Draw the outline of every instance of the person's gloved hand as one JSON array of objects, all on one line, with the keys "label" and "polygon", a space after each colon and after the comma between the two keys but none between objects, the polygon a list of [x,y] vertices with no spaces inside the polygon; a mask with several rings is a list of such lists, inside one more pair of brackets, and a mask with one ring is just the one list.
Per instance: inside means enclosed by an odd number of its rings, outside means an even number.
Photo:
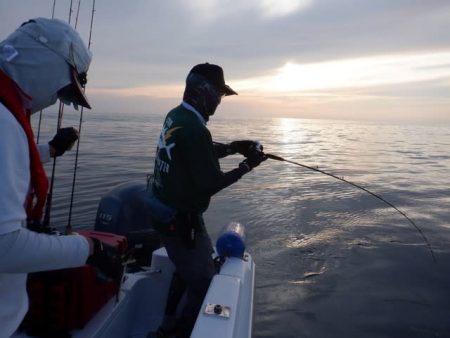
[{"label": "person's gloved hand", "polygon": [[267,160],[267,156],[261,151],[254,151],[249,154],[249,155],[242,163],[247,165],[249,168],[251,170],[259,165],[264,161]]},{"label": "person's gloved hand", "polygon": [[78,138],[78,132],[75,128],[71,127],[66,127],[68,128],[63,128],[59,129],[57,133],[54,137],[48,144],[53,148],[54,152],[53,157],[60,156],[66,151],[70,149]]},{"label": "person's gloved hand", "polygon": [[121,254],[113,247],[102,242],[94,237],[88,237],[94,242],[94,247],[93,254],[88,257],[87,264],[91,265],[98,269],[101,274],[105,277],[114,280],[119,286],[124,272],[124,263]]},{"label": "person's gloved hand", "polygon": [[246,157],[250,157],[248,156],[258,147],[260,147],[259,151],[262,151],[263,149],[262,145],[255,141],[249,140],[242,140],[238,141],[234,141],[229,144],[229,148],[231,149],[232,153],[239,153]]}]

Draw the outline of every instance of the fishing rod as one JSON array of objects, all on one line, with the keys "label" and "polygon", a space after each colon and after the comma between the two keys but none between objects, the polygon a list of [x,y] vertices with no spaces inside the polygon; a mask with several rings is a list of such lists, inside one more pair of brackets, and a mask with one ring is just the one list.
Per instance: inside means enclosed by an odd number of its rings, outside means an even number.
[{"label": "fishing rod", "polygon": [[53,1],[52,12],[52,17],[51,18],[53,19],[55,14],[56,0]]},{"label": "fishing rod", "polygon": [[73,0],[71,0],[70,3],[69,10],[69,14],[68,23],[71,24],[71,19],[73,11]]},{"label": "fishing rod", "polygon": [[[52,201],[54,178],[56,167],[56,156],[53,160],[51,180],[50,183],[49,191],[47,196],[45,209],[44,213],[44,217],[41,224],[34,224],[38,228],[35,230],[39,231],[48,232],[53,231],[49,227],[50,220],[50,216]],[[39,144],[40,138],[42,118],[43,118],[43,110],[39,110],[38,130],[36,140],[36,144]],[[62,112],[61,101],[60,103],[58,113],[57,127],[57,131],[59,130],[61,123],[62,116]],[[53,0],[52,13],[51,17],[53,20],[55,16],[56,0]],[[69,22],[70,20],[70,13],[69,15]]]},{"label": "fishing rod", "polygon": [[[45,232],[51,232],[54,230],[49,227],[50,222],[52,205],[54,184],[57,160],[56,156],[53,159],[53,160],[49,191],[47,197],[45,210],[44,214],[44,218],[41,225],[39,230]],[[61,128],[64,111],[64,104],[60,99],[59,106],[57,122],[57,128],[56,126],[57,133]],[[70,3],[69,10],[68,23],[70,24],[73,11],[73,0],[71,0]],[[53,1],[52,19],[54,17],[56,3],[56,0]],[[39,123],[39,128],[38,135],[40,132],[40,127],[42,115],[42,111],[41,111]]]},{"label": "fishing rod", "polygon": [[264,153],[265,156],[270,159],[289,163],[311,170],[334,178],[351,185],[368,193],[386,204],[394,209],[399,213],[405,218],[406,218],[411,225],[416,229],[421,236],[424,242],[429,250],[431,255],[434,262],[437,262],[432,247],[424,233],[411,218],[408,217],[405,213],[390,202],[385,199],[379,195],[371,191],[364,187],[353,182],[347,180],[343,178],[317,168],[300,163],[285,159],[279,156],[271,154]]},{"label": "fishing rod", "polygon": [[39,144],[40,138],[41,125],[42,119],[42,111],[41,109],[39,113],[38,126],[38,130],[36,140],[36,144]]},{"label": "fishing rod", "polygon": [[[80,111],[80,115],[78,131],[79,135],[78,136],[78,140],[76,148],[76,153],[75,157],[74,170],[72,183],[71,196],[69,208],[68,222],[66,228],[65,233],[71,233],[72,229],[72,225],[71,223],[73,207],[74,198],[74,194],[76,182],[76,178],[78,163],[79,153],[79,149],[81,138],[81,132],[83,117],[84,108],[85,107],[81,106]],[[93,0],[92,5],[91,17],[90,26],[90,30],[88,42],[88,48],[90,51],[92,40],[93,25],[95,9],[95,4],[96,0]],[[83,87],[83,91],[85,91],[85,87]],[[80,0],[79,5],[80,5],[81,0]],[[78,19],[78,14],[77,17]]]},{"label": "fishing rod", "polygon": [[[56,168],[56,164],[57,160],[56,155],[53,159],[51,179],[50,180],[50,185],[45,208],[44,218],[42,224],[42,231],[47,232],[53,231],[49,227],[51,210],[53,197],[53,192]],[[64,109],[64,103],[60,100],[59,105],[57,124],[57,129],[56,127],[57,133],[61,128],[62,121]]]},{"label": "fishing rod", "polygon": [[77,11],[76,16],[75,23],[74,27],[76,31],[77,28],[79,15],[80,10],[81,0],[79,0],[78,3]]},{"label": "fishing rod", "polygon": [[[36,144],[39,144],[40,136],[41,127],[42,117],[43,110],[41,110],[39,111],[39,115],[38,130],[36,140]],[[54,0],[53,3],[52,10],[52,14],[51,18],[54,19],[55,12],[56,0]]]}]

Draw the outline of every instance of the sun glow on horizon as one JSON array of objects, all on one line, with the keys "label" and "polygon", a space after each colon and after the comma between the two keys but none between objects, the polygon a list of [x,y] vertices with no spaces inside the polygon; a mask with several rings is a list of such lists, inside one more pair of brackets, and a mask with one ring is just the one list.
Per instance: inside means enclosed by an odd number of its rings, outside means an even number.
[{"label": "sun glow on horizon", "polygon": [[235,86],[247,91],[279,93],[317,91],[331,89],[340,89],[357,88],[417,82],[450,77],[450,51],[448,52],[400,55],[388,55],[372,57],[349,59],[306,64],[297,64],[293,62],[289,62],[275,71],[273,75],[236,81]]},{"label": "sun glow on horizon", "polygon": [[[279,68],[272,71],[272,75],[260,76],[244,79],[226,79],[228,83],[242,95],[248,97],[265,95],[300,96],[324,97],[345,98],[343,93],[335,94],[338,90],[355,89],[393,85],[450,78],[450,52],[398,55],[388,55],[372,57],[338,60],[317,63],[303,64],[297,64],[289,61]],[[135,96],[143,96],[159,98],[178,98],[183,94],[184,88],[184,84],[150,85],[125,88],[90,88],[89,91],[93,93],[130,97]]]},{"label": "sun glow on horizon", "polygon": [[[227,77],[227,83],[238,92],[240,96],[228,98],[222,103],[222,109],[240,111],[244,111],[249,114],[254,114],[271,116],[327,118],[338,116],[354,119],[374,118],[403,119],[407,117],[419,120],[430,119],[449,122],[449,101],[448,89],[450,82],[450,50],[437,53],[383,55],[372,57],[337,60],[318,63],[300,64],[289,62],[276,69],[270,70],[265,75],[246,78]],[[184,90],[184,83],[164,84],[155,83],[142,86],[120,88],[88,87],[88,96],[92,94],[105,102],[138,102],[138,109],[144,109],[148,104],[161,110],[181,101]]]},{"label": "sun glow on horizon", "polygon": [[162,99],[169,98],[180,97],[183,93],[184,89],[184,85],[150,85],[146,86],[124,88],[90,88],[89,92],[96,94],[107,94],[116,96],[129,97],[137,96],[148,97],[153,97]]}]

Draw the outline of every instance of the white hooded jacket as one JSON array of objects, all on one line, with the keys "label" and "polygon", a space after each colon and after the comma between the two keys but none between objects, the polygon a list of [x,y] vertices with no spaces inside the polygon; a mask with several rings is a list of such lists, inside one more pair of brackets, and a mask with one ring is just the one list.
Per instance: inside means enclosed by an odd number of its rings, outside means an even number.
[{"label": "white hooded jacket", "polygon": [[[24,228],[26,218],[25,203],[30,184],[30,161],[27,137],[21,126],[9,110],[0,102],[0,279],[0,338],[10,337],[20,324],[28,308],[28,300],[26,290],[26,280],[28,272],[57,269],[84,265],[89,253],[89,244],[83,236],[53,236],[35,233]],[[21,27],[0,44],[0,69],[13,80],[31,98],[31,102],[23,102],[25,108],[30,108],[33,113],[56,102],[58,90],[72,83],[71,68],[79,73],[87,71],[91,59],[91,55],[76,32],[67,24],[61,21],[39,18]]]}]

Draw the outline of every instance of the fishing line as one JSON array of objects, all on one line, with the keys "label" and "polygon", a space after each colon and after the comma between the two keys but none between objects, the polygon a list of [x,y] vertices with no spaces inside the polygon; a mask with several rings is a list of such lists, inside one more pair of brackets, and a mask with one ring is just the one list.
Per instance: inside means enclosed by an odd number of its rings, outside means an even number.
[{"label": "fishing line", "polygon": [[[68,221],[65,232],[69,234],[72,230],[71,220],[72,216],[74,198],[74,194],[76,182],[77,168],[78,167],[79,149],[81,138],[81,132],[83,117],[84,108],[85,107],[81,106],[79,124],[78,130],[79,134],[76,150],[75,158],[74,169],[72,184],[71,195],[69,208]],[[94,19],[95,7],[95,0],[93,0],[92,5],[91,17],[90,26],[90,30],[88,42],[88,48],[90,51],[92,41],[93,23]],[[82,91],[85,92],[85,86]]]},{"label": "fishing line", "polygon": [[411,218],[410,218],[402,211],[390,202],[385,199],[379,195],[353,182],[347,180],[343,178],[322,170],[317,168],[289,160],[283,158],[272,154],[268,154],[264,154],[267,158],[275,160],[281,161],[293,164],[310,170],[315,171],[334,178],[344,182],[364,191],[375,197],[394,209],[404,217],[417,231],[421,236],[424,242],[429,250],[431,255],[434,262],[437,262],[432,247],[424,233]]}]

